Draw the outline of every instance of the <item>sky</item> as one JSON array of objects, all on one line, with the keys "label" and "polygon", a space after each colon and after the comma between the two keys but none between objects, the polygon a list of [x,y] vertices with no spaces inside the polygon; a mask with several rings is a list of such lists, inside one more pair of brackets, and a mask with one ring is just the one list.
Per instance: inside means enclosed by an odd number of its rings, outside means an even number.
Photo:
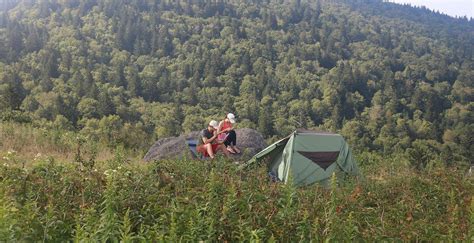
[{"label": "sky", "polygon": [[390,2],[401,3],[409,3],[415,6],[424,6],[432,10],[440,10],[438,11],[454,17],[458,16],[459,17],[465,16],[474,18],[474,0],[389,0]]}]

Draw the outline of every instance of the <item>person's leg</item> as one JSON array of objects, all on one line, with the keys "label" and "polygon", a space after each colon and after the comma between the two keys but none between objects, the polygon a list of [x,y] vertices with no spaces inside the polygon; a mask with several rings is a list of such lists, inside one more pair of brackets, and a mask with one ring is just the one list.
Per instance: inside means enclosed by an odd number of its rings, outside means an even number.
[{"label": "person's leg", "polygon": [[235,151],[236,153],[240,153],[240,151],[236,146],[236,132],[233,130],[229,132],[229,136],[228,136],[230,139],[230,146],[234,152]]},{"label": "person's leg", "polygon": [[229,133],[224,142],[224,144],[225,146],[229,152],[233,154],[237,152],[236,151],[232,149],[234,148],[230,147],[232,146],[232,139],[230,134]]},{"label": "person's leg", "polygon": [[232,149],[237,153],[241,153],[240,148],[239,150],[236,146],[232,146]]},{"label": "person's leg", "polygon": [[229,136],[227,136],[223,143],[226,147],[230,145],[230,143]]},{"label": "person's leg", "polygon": [[236,132],[234,130],[230,130],[232,131],[229,131],[229,134],[227,138],[228,138],[229,143],[231,146],[235,146],[236,142]]},{"label": "person's leg", "polygon": [[207,157],[209,156],[207,152],[207,148],[206,148],[205,144],[201,144],[197,146],[196,149],[197,153],[202,154],[203,157]]},{"label": "person's leg", "polygon": [[230,155],[230,153],[227,149],[223,144],[219,144],[216,148],[216,151],[222,151],[226,157],[229,157]]},{"label": "person's leg", "polygon": [[211,159],[212,159],[216,156],[213,155],[215,154],[213,150],[212,144],[209,143],[204,145],[208,154]]},{"label": "person's leg", "polygon": [[230,154],[234,154],[237,152],[231,147],[233,146],[228,145],[230,146],[226,147],[226,149]]}]

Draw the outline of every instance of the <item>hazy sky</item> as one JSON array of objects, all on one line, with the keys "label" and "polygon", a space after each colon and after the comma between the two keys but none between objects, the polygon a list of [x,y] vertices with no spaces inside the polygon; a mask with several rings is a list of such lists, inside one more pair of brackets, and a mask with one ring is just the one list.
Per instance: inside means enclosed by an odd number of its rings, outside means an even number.
[{"label": "hazy sky", "polygon": [[425,6],[430,9],[434,10],[438,10],[443,13],[447,14],[451,16],[465,16],[474,18],[474,0],[389,0],[390,2],[403,3],[409,3],[416,6]]}]

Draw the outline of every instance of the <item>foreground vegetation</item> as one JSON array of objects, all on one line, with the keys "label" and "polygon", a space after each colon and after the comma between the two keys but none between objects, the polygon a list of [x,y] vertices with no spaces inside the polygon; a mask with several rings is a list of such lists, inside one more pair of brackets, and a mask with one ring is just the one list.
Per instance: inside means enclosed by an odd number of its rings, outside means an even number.
[{"label": "foreground vegetation", "polygon": [[[33,1],[7,0],[0,7],[0,241],[198,241],[232,241],[385,240],[456,240],[473,241],[473,180],[463,174],[474,158],[474,105],[473,20],[452,18],[423,9],[386,3],[380,0],[236,1],[84,0],[66,1]],[[173,160],[144,164],[139,159],[156,139],[204,128],[207,120],[220,118],[227,111],[236,112],[240,126],[258,129],[270,142],[282,137],[296,128],[314,128],[341,132],[355,151],[365,177],[342,182],[334,181],[330,189],[311,187],[299,189],[268,181],[265,165],[246,171],[237,171],[235,165],[222,159],[215,162]]]},{"label": "foreground vegetation", "polygon": [[[326,189],[315,186],[299,189],[279,183],[272,183],[267,175],[265,165],[239,172],[234,164],[221,158],[215,162],[203,161],[169,160],[146,164],[124,155],[130,152],[120,149],[93,153],[95,147],[87,144],[95,142],[77,140],[77,134],[59,136],[66,141],[69,135],[73,141],[79,141],[81,150],[76,150],[78,144],[63,142],[63,156],[55,156],[54,147],[55,139],[50,138],[51,131],[45,129],[42,136],[36,129],[13,124],[3,126],[14,126],[17,146],[2,129],[0,136],[5,143],[0,144],[0,241],[146,241],[260,241],[357,240],[473,240],[474,205],[472,194],[474,187],[472,179],[464,176],[464,170],[445,167],[444,163],[433,163],[423,170],[414,170],[410,162],[402,156],[390,158],[367,152],[359,153],[358,160],[364,176],[358,179],[354,178],[344,182],[333,180],[332,187]],[[35,155],[34,146],[27,144],[32,138],[45,153]],[[19,152],[8,148],[21,148]]]}]

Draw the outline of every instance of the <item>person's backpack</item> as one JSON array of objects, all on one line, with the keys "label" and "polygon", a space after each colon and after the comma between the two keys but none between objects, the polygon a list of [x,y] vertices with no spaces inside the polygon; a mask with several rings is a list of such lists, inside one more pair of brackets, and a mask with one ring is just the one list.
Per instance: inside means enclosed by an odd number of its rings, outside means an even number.
[{"label": "person's backpack", "polygon": [[198,159],[202,159],[202,154],[197,152],[198,140],[194,139],[186,139],[186,143],[188,146],[190,150],[193,157],[194,158]]}]

